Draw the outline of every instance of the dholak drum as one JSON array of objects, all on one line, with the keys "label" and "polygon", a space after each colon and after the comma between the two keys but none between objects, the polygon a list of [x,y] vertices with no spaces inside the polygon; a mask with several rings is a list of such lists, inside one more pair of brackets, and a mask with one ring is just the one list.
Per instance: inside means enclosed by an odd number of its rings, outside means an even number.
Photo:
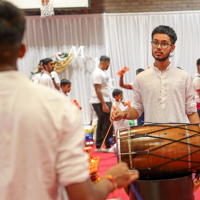
[{"label": "dholak drum", "polygon": [[140,173],[140,180],[154,180],[158,178],[161,179],[178,177],[195,172],[200,169],[200,126],[197,124],[153,124],[137,127],[139,126],[134,126],[129,129],[118,130],[117,137],[117,144],[119,160],[127,163],[130,169],[137,169]]}]

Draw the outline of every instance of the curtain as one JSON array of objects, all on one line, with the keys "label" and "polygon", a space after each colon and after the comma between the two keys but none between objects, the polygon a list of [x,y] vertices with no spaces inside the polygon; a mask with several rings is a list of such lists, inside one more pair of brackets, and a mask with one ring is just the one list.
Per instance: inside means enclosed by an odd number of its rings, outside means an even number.
[{"label": "curtain", "polygon": [[[37,65],[40,59],[53,56],[58,52],[69,52],[73,45],[77,50],[80,46],[84,46],[84,56],[77,55],[63,72],[59,73],[60,79],[65,78],[69,79],[72,83],[72,88],[68,98],[72,99],[76,99],[82,108],[81,112],[83,120],[83,124],[89,124],[90,120],[89,100],[91,96],[91,75],[93,71],[98,65],[98,60],[101,55],[108,55],[112,59],[108,73],[111,77],[111,88],[119,88],[119,77],[116,73],[125,65],[131,69],[124,75],[124,83],[133,83],[136,75],[135,71],[139,68],[145,69],[149,66],[152,66],[154,61],[151,51],[151,33],[154,28],[159,25],[167,25],[173,27],[177,34],[178,38],[175,50],[171,56],[170,60],[175,67],[179,66],[193,77],[196,70],[196,61],[200,56],[200,12],[196,11],[186,11],[182,12],[131,13],[130,13],[116,14],[107,14],[81,15],[59,16],[55,16],[47,18],[41,18],[37,16],[26,17],[27,21],[24,42],[27,47],[27,52],[24,58],[18,61],[19,71],[23,72],[29,77],[31,72]],[[124,97],[124,101],[133,99],[133,91],[123,89]]]}]

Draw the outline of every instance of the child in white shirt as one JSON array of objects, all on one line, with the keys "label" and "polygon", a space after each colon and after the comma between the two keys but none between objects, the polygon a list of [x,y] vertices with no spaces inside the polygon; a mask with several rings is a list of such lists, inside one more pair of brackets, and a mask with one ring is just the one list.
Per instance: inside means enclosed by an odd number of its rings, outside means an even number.
[{"label": "child in white shirt", "polygon": [[[118,89],[114,89],[112,93],[114,99],[113,102],[113,110],[118,109],[116,110],[125,111],[129,109],[128,106],[124,106],[124,104],[122,102],[123,98],[123,94],[122,90]],[[113,126],[115,131],[116,134],[117,132],[117,130],[121,128],[128,128],[126,129],[130,128],[129,120],[123,119],[122,120],[116,121],[113,122]]]}]

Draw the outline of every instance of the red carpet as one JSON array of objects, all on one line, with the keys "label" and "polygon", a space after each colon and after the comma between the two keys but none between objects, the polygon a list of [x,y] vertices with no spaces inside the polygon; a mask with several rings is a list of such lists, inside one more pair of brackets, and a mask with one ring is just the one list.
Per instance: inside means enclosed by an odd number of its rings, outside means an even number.
[{"label": "red carpet", "polygon": [[[99,166],[99,171],[100,177],[103,176],[103,175],[110,167],[115,165],[116,163],[117,165],[117,159],[114,153],[110,153],[94,152],[94,146],[93,148],[93,157],[99,156],[100,157]],[[129,198],[127,194],[125,193],[124,189],[118,189],[114,194],[110,194],[107,199],[115,199],[120,198],[122,200],[129,200]],[[195,200],[200,200],[200,189],[198,189],[195,194]]]},{"label": "red carpet", "polygon": [[[100,157],[99,166],[99,171],[100,177],[103,176],[103,175],[108,169],[116,164],[117,164],[117,158],[114,153],[106,153],[98,152],[94,152],[94,147],[93,149],[93,157],[99,156]],[[127,194],[125,193],[124,189],[120,189],[116,191],[112,194],[112,193],[106,198],[109,199],[115,199],[120,198],[122,200],[129,200],[129,198]]]}]

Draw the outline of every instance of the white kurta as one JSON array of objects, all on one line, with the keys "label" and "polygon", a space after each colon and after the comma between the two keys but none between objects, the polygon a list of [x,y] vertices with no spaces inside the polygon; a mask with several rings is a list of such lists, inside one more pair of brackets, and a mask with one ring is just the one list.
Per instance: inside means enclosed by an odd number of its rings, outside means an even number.
[{"label": "white kurta", "polygon": [[132,107],[135,108],[140,115],[141,115],[144,110],[145,116],[145,122],[165,123],[176,122],[180,123],[184,123],[188,122],[186,115],[192,114],[197,111],[196,107],[196,103],[194,99],[194,89],[192,83],[192,79],[188,73],[183,70],[173,67],[170,65],[165,71],[161,72],[158,68],[152,67],[137,75],[134,84],[134,97]]},{"label": "white kurta", "polygon": [[0,200],[56,200],[58,195],[57,190],[59,184],[65,186],[71,184],[85,181],[89,177],[88,168],[88,154],[83,152],[84,142],[84,128],[81,126],[82,122],[79,110],[73,105],[69,99],[55,90],[43,86],[39,84],[35,84],[27,79],[24,75],[16,71],[0,72],[0,173]]},{"label": "white kurta", "polygon": [[52,78],[49,74],[43,73],[40,79],[39,83],[43,85],[47,86],[51,88],[55,88],[55,86],[54,86]]}]

